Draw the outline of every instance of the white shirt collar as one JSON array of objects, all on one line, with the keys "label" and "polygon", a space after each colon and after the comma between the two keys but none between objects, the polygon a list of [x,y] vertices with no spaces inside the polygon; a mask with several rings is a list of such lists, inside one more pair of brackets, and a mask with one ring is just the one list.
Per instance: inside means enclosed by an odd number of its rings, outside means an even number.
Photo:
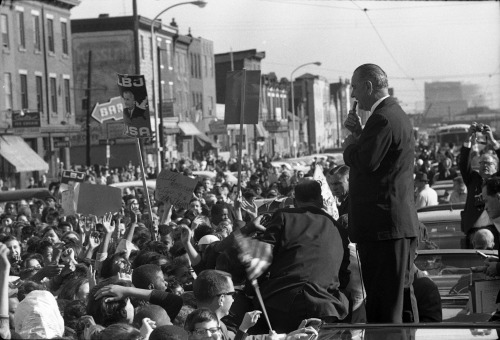
[{"label": "white shirt collar", "polygon": [[372,114],[379,104],[385,99],[389,97],[389,95],[387,95],[383,97],[376,101],[372,106],[370,110],[370,114]]}]

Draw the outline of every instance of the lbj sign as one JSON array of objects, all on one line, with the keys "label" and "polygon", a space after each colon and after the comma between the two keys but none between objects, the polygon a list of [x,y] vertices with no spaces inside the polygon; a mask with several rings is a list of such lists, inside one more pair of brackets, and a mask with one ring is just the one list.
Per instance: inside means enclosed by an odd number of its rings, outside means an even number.
[{"label": "lbj sign", "polygon": [[102,124],[106,120],[112,120],[110,119],[119,120],[123,120],[123,102],[121,97],[115,97],[110,99],[107,103],[97,103],[91,115],[92,117]]}]

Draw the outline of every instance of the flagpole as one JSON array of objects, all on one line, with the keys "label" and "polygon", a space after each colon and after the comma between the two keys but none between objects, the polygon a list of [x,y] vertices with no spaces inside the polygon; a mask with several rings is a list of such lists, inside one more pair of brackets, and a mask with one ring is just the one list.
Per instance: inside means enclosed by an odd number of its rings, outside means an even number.
[{"label": "flagpole", "polygon": [[142,174],[142,178],[143,186],[147,202],[150,222],[151,223],[150,227],[150,231],[152,236],[155,241],[156,239],[156,235],[154,231],[152,210],[150,198],[146,180],[146,174],[142,155],[142,151],[141,147],[140,138],[136,138],[136,144],[138,152],[141,170]]},{"label": "flagpole", "polygon": [[237,195],[237,199],[241,199],[240,195],[241,187],[241,183],[242,161],[243,131],[243,127],[245,114],[244,115],[245,107],[245,101],[246,79],[246,69],[243,69],[241,93],[240,121],[240,128],[238,148],[238,174]]}]

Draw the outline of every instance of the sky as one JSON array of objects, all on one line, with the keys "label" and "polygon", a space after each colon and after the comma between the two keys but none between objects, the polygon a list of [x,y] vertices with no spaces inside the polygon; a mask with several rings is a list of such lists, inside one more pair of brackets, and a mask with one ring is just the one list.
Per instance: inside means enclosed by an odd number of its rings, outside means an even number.
[{"label": "sky", "polygon": [[[322,66],[307,66],[294,73],[294,79],[304,73],[310,73],[324,77],[330,82],[337,82],[341,79],[350,79],[354,68],[365,63],[375,63],[382,67],[388,75],[390,85],[408,113],[422,112],[424,108],[424,82],[455,81],[480,85],[478,94],[490,108],[500,108],[500,2],[488,1],[369,1],[299,0],[208,0],[204,9],[190,4],[172,8],[161,16],[164,23],[169,23],[174,18],[178,25],[180,34],[188,34],[190,28],[193,36],[205,38],[214,42],[214,53],[223,53],[252,49],[267,53],[261,64],[262,73],[275,72],[278,78],[285,77],[289,79],[293,70],[302,64],[319,61]],[[113,16],[123,16],[132,15],[132,0],[81,0],[81,4],[71,10],[71,19],[94,18],[103,12]],[[137,0],[138,14],[152,19],[164,9],[184,0]]]}]

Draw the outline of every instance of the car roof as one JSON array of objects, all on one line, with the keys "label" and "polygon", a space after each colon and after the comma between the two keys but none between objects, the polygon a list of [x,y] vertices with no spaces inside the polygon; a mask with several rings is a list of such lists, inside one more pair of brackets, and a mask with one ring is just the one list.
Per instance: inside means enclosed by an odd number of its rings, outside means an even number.
[{"label": "car roof", "polygon": [[423,223],[429,222],[446,221],[460,221],[461,218],[460,213],[463,210],[446,210],[426,211],[418,212],[418,220]]},{"label": "car roof", "polygon": [[463,210],[465,206],[465,202],[460,202],[462,203],[448,203],[436,205],[431,206],[423,207],[417,210],[417,212],[437,211],[446,210]]},{"label": "car roof", "polygon": [[[417,250],[418,255],[441,255],[445,254],[458,255],[465,255],[469,254],[472,255],[476,255],[476,249],[426,249],[424,250]],[[498,255],[498,250],[481,250],[484,254],[489,255]]]}]

